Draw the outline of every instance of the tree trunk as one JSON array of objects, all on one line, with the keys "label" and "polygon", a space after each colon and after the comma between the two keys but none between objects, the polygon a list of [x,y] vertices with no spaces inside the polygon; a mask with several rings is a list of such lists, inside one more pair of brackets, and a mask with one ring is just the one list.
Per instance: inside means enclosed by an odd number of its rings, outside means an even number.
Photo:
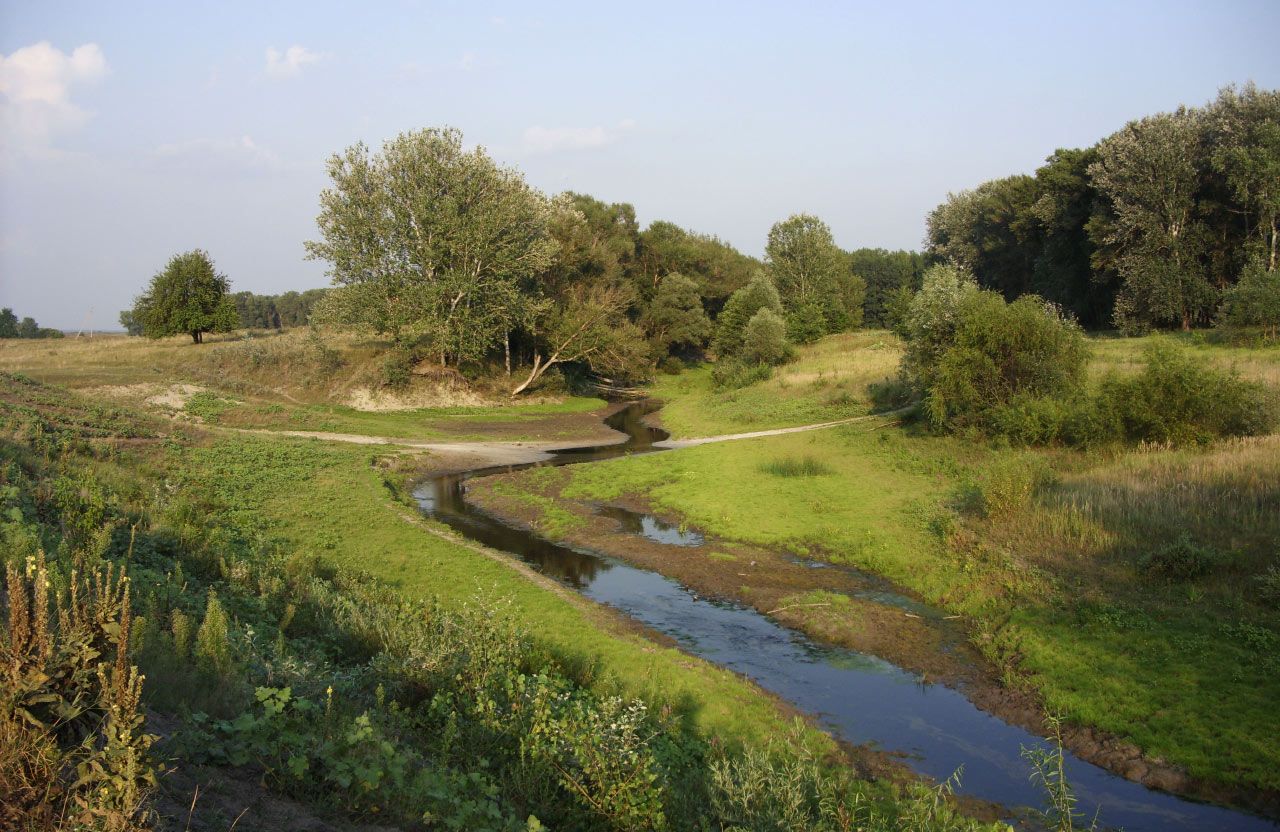
[{"label": "tree trunk", "polygon": [[202,333],[197,330],[191,332],[194,344],[202,344]]},{"label": "tree trunk", "polygon": [[506,376],[509,378],[512,372],[511,365],[511,337],[510,330],[506,331],[504,339],[504,355]]},{"label": "tree trunk", "polygon": [[1191,317],[1189,312],[1184,311],[1182,315],[1182,320],[1181,327],[1182,331],[1187,332],[1191,331]]},{"label": "tree trunk", "polygon": [[528,377],[525,381],[516,387],[510,394],[513,397],[517,396],[533,383],[551,366],[556,362],[556,356],[553,355],[546,363],[542,363],[541,356],[535,352],[533,367]]}]

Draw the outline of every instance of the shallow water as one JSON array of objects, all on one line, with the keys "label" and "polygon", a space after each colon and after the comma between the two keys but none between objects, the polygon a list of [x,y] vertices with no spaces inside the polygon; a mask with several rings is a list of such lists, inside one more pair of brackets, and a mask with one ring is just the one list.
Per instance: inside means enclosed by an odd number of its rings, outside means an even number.
[{"label": "shallow water", "polygon": [[597,514],[616,520],[624,533],[638,535],[659,544],[685,547],[700,546],[705,542],[704,536],[696,531],[682,528],[675,524],[669,523],[655,516],[615,506],[600,506],[597,510]]},{"label": "shallow water", "polygon": [[[704,599],[667,577],[588,550],[554,543],[523,529],[510,526],[465,501],[466,479],[530,466],[488,468],[430,479],[414,491],[422,511],[470,538],[519,557],[592,599],[616,608],[678,641],[687,651],[740,673],[818,718],[838,737],[903,755],[913,769],[941,781],[963,766],[960,792],[1013,807],[1041,804],[1042,797],[1020,752],[1024,746],[1044,745],[1042,740],[977,708],[959,691],[931,683],[878,658],[846,649],[820,645],[747,607]],[[1103,825],[1141,832],[1148,830],[1275,830],[1280,824],[1231,810],[1185,800],[1141,786],[1069,755],[1065,766],[1083,812],[1090,818],[1097,809]],[[654,406],[642,403],[626,407],[605,422],[628,436],[624,443],[560,451],[548,465],[572,464],[655,450],[652,443],[666,439],[666,432],[643,425],[642,418]],[[868,577],[868,598],[934,617],[938,612],[891,590],[879,579]]]}]

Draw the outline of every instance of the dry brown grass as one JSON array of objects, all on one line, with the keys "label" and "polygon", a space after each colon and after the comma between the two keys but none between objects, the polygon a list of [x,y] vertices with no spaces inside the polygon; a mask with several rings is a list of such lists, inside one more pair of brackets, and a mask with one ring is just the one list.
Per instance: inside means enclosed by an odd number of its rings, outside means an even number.
[{"label": "dry brown grass", "polygon": [[[362,410],[402,410],[427,407],[466,407],[509,403],[504,385],[473,385],[454,375],[435,378],[415,377],[407,391],[391,392],[382,387],[382,368],[389,344],[338,332],[317,334],[303,328],[277,332],[240,332],[208,336],[204,345],[194,345],[185,335],[156,340],[118,335],[109,335],[48,341],[0,340],[0,371],[19,372],[44,382],[81,390],[115,400],[179,410],[194,391],[210,389],[242,399],[293,404],[344,404]],[[521,404],[541,401],[535,397],[526,397]]]}]

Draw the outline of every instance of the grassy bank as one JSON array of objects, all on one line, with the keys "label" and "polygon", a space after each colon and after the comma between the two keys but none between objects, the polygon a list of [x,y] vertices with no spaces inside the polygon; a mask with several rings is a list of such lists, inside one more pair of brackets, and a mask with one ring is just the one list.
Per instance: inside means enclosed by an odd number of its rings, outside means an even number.
[{"label": "grassy bank", "polygon": [[[169,822],[200,831],[234,826],[239,808],[283,794],[312,811],[413,828],[538,829],[543,819],[560,828],[651,829],[742,823],[761,829],[786,816],[808,828],[977,829],[926,789],[867,782],[839,763],[829,737],[793,722],[767,695],[731,674],[642,637],[622,619],[502,558],[439,535],[397,497],[405,458],[382,458],[363,447],[299,439],[211,434],[191,425],[101,404],[20,377],[0,376],[0,531],[12,571],[9,591],[49,553],[49,584],[64,597],[76,576],[128,565],[133,612],[100,628],[145,671],[146,728],[163,730],[162,755],[180,771],[163,779],[159,807]],[[77,751],[105,767],[103,777],[131,786],[142,770],[110,744],[99,754],[90,744]],[[215,769],[239,775],[238,793],[207,795],[190,791]],[[113,818],[147,824],[123,789]],[[58,672],[32,675],[33,703],[44,702],[41,680],[60,678]],[[107,671],[78,674],[89,687]],[[41,570],[31,592],[46,584]]]},{"label": "grassy bank", "polygon": [[[1086,453],[1056,449],[1022,450],[925,434],[913,429],[860,424],[809,433],[706,446],[567,469],[564,496],[599,501],[640,495],[665,513],[727,539],[772,546],[872,570],[967,618],[974,639],[1010,684],[1035,690],[1047,708],[1077,725],[1099,727],[1208,782],[1274,792],[1280,788],[1275,702],[1280,696],[1280,613],[1275,585],[1280,534],[1280,437],[1273,436],[1184,450],[1153,448]],[[667,402],[661,418],[676,436],[700,436],[852,414],[868,409],[864,384],[896,367],[896,348],[886,334],[865,333],[825,340],[769,381],[737,391],[715,391],[702,370],[662,380],[656,392]],[[1280,351],[1190,344],[1202,359],[1266,381],[1280,368]],[[1133,362],[1147,339],[1096,341],[1095,375]],[[528,491],[537,492],[536,473],[529,473]]]}]

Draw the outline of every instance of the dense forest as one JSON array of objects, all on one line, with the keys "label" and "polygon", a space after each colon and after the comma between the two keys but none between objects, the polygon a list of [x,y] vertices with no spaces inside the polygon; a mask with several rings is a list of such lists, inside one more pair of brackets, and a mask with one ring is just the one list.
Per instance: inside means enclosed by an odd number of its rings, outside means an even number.
[{"label": "dense forest", "polygon": [[970,270],[983,287],[998,291],[1009,299],[1035,293],[1069,310],[1088,328],[1115,326],[1129,333],[1165,326],[1188,329],[1213,323],[1226,294],[1250,267],[1275,275],[1280,229],[1280,93],[1250,86],[1224,88],[1206,107],[1187,107],[1134,120],[1090,148],[1056,150],[1033,175],[1016,175],[986,182],[973,189],[952,194],[928,216],[927,254]]}]

